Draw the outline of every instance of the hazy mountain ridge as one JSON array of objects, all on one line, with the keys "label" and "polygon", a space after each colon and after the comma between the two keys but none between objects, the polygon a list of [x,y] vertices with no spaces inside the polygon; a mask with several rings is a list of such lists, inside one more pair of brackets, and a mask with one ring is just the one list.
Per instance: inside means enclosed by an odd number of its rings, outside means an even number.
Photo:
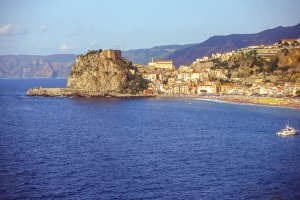
[{"label": "hazy mountain ridge", "polygon": [[37,55],[8,55],[0,56],[0,78],[46,78],[67,77],[71,70],[72,66],[75,61],[77,55],[73,54],[56,54],[52,55],[45,56]]},{"label": "hazy mountain ridge", "polygon": [[192,46],[196,44],[188,44],[186,45],[172,45],[158,46],[147,49],[137,49],[125,51],[122,51],[124,57],[128,59],[129,60],[133,61],[133,63],[140,64],[144,64],[142,65],[148,64],[148,63],[152,58],[157,59],[164,59],[164,58],[181,49],[183,49]]},{"label": "hazy mountain ridge", "polygon": [[[198,58],[205,56],[211,56],[212,53],[223,53],[252,45],[265,44],[272,44],[284,38],[300,38],[300,23],[294,26],[284,27],[280,26],[275,28],[252,34],[233,34],[225,36],[213,36],[201,43],[196,44],[178,45],[172,45],[158,46],[147,49],[138,49],[126,51],[122,51],[123,56],[134,63],[139,64],[147,64],[152,58],[157,59],[172,59],[177,68],[182,64],[190,64]],[[75,54],[55,54],[53,55],[44,56],[36,55],[6,55],[0,56],[0,78],[38,78],[67,77],[71,70],[72,64],[75,62],[76,56]]]}]

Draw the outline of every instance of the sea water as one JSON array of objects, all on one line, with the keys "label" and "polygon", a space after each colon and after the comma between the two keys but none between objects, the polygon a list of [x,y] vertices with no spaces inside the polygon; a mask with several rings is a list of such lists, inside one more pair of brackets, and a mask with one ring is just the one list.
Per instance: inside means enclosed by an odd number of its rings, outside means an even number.
[{"label": "sea water", "polygon": [[0,80],[0,199],[174,199],[300,199],[300,136],[285,138],[276,136],[276,132],[283,128],[286,122],[300,130],[300,111],[286,108],[248,105],[228,104],[220,102],[201,101],[190,98],[152,98],[130,99],[100,98],[69,98],[29,97],[25,95],[27,89],[33,87],[65,87],[66,79],[28,79],[26,80]]}]

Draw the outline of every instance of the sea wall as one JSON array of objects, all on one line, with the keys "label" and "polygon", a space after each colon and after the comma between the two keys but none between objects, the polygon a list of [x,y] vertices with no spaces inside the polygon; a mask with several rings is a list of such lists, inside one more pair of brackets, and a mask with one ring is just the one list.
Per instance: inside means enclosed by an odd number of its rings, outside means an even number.
[{"label": "sea wall", "polygon": [[98,96],[103,96],[108,95],[100,91],[96,90],[75,89],[67,88],[44,88],[41,87],[37,88],[32,88],[27,91],[27,95],[30,96],[50,96],[54,97],[59,96],[83,96],[87,97]]},{"label": "sea wall", "polygon": [[130,94],[110,93],[105,93],[99,90],[78,89],[66,88],[44,88],[40,87],[38,88],[32,88],[27,91],[27,95],[30,96],[39,96],[58,97],[66,97],[70,96],[81,97],[110,97],[123,98],[142,97],[155,97],[155,95],[134,94]]}]

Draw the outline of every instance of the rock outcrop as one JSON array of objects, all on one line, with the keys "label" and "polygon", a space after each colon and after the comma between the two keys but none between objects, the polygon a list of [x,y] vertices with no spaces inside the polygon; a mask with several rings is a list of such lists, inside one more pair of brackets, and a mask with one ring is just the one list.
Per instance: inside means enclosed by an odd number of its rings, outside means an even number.
[{"label": "rock outcrop", "polygon": [[69,76],[68,81],[67,87],[76,89],[97,90],[100,92],[106,93],[115,92],[120,93],[126,84],[131,74],[135,73],[135,69],[131,66],[129,62],[127,63],[121,60],[115,60],[105,57],[102,53],[98,52],[96,53],[90,53],[86,55],[82,55],[78,56]]},{"label": "rock outcrop", "polygon": [[135,67],[132,66],[132,63],[121,57],[121,52],[117,50],[101,50],[97,51],[90,51],[86,54],[77,56],[75,65],[74,64],[68,79],[67,88],[35,88],[28,90],[27,95],[34,96],[119,96],[127,96],[139,94],[145,89],[147,88],[147,82],[142,77]]}]

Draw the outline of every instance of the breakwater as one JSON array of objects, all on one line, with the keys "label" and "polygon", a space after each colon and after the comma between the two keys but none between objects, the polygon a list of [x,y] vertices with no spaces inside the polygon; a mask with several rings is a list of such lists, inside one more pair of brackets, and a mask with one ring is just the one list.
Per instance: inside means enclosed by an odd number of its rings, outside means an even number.
[{"label": "breakwater", "polygon": [[118,98],[135,97],[155,97],[155,95],[134,94],[123,94],[111,92],[105,92],[105,93],[99,90],[83,89],[63,88],[46,88],[39,87],[35,88],[28,89],[26,95],[31,96],[41,96],[56,97],[63,96],[68,97],[66,96],[85,97],[114,97]]}]

